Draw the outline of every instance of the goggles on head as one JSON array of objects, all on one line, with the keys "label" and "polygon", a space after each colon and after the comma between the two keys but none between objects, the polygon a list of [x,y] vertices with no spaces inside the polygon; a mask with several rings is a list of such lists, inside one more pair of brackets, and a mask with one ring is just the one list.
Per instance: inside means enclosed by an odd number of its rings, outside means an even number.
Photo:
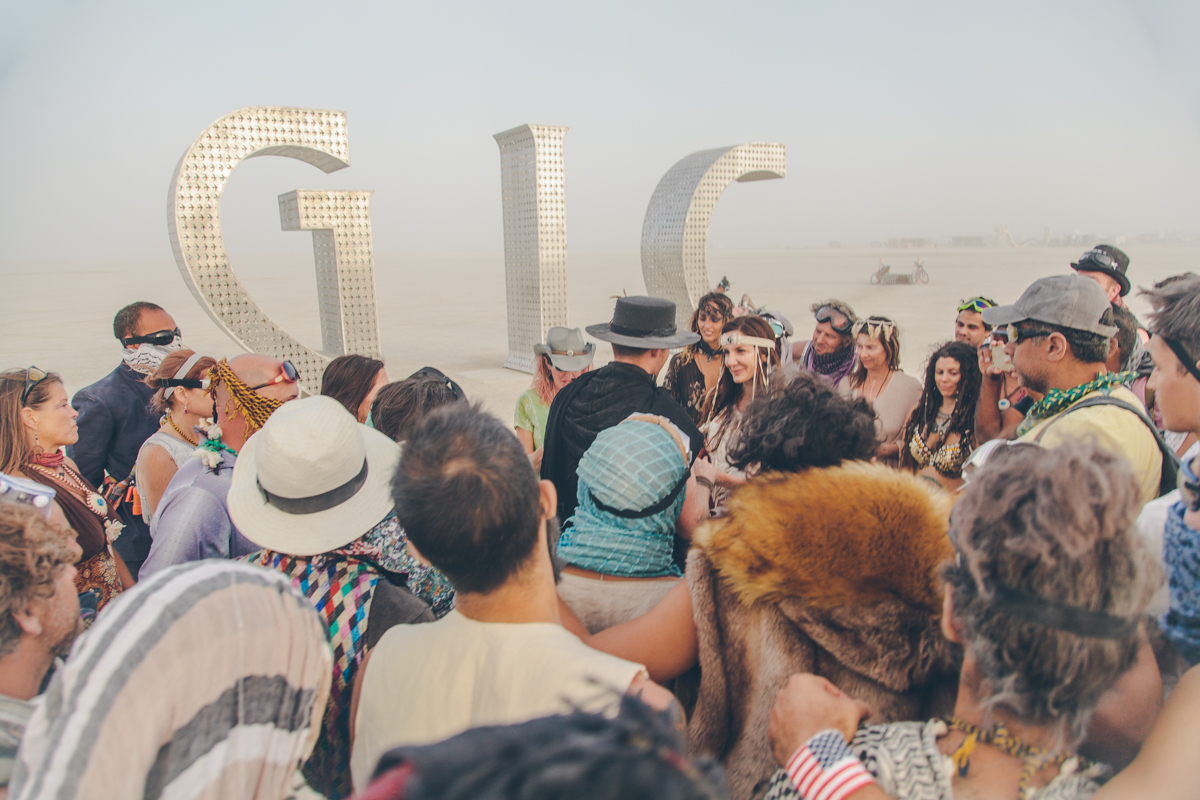
[{"label": "goggles on head", "polygon": [[854,324],[847,315],[830,305],[826,304],[819,307],[814,314],[815,319],[820,323],[828,323],[835,332],[842,334],[849,333]]},{"label": "goggles on head", "polygon": [[1119,271],[1117,261],[1110,255],[1103,251],[1094,249],[1087,252],[1080,258],[1076,265],[1081,268],[1090,263],[1105,269]]},{"label": "goggles on head", "polygon": [[282,383],[294,383],[298,381],[299,374],[296,368],[290,360],[284,360],[280,366],[280,374],[273,379],[264,383],[254,386],[248,387],[252,390],[257,390],[269,386]]},{"label": "goggles on head", "polygon": [[48,378],[48,374],[44,371],[36,367],[31,365],[26,370],[24,386],[20,399],[21,406],[24,407],[32,390],[39,384]]},{"label": "goggles on head", "polygon": [[735,331],[736,332],[723,333],[720,340],[722,347],[727,349],[731,347],[742,345],[748,345],[773,350],[777,344],[774,341],[765,339],[759,337],[747,336]]},{"label": "goggles on head", "polygon": [[152,344],[160,346],[165,346],[170,344],[177,338],[181,337],[181,332],[178,327],[173,330],[164,330],[141,336],[133,336],[120,339],[123,346],[128,347],[139,344]]},{"label": "goggles on head", "polygon": [[996,306],[995,302],[983,297],[976,297],[964,301],[958,306],[957,311],[970,311],[978,313],[982,313],[986,309]]}]

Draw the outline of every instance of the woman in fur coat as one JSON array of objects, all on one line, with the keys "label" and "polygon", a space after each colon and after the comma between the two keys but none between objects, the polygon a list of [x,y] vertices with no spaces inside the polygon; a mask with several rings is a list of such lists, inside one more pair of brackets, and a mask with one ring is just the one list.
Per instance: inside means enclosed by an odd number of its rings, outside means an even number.
[{"label": "woman in fur coat", "polygon": [[645,664],[655,681],[677,678],[676,693],[687,712],[690,745],[723,761],[733,799],[751,798],[775,770],[766,730],[775,695],[795,672],[816,673],[872,707],[871,722],[929,718],[952,710],[961,655],[940,633],[941,585],[937,569],[953,554],[947,535],[951,497],[926,481],[867,461],[875,450],[874,415],[864,401],[838,397],[835,390],[807,373],[749,406],[730,458],[752,478],[732,496],[726,514],[701,526],[688,559],[686,579],[647,614],[587,638],[593,647]]}]

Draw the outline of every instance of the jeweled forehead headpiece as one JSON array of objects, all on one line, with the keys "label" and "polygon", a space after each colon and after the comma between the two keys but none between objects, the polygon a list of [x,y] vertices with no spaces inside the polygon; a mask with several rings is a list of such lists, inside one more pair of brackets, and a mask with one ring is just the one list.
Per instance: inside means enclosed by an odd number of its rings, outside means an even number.
[{"label": "jeweled forehead headpiece", "polygon": [[773,350],[776,345],[775,341],[762,338],[744,335],[740,332],[735,331],[722,334],[720,339],[722,347],[727,349],[730,347],[741,345],[749,345],[765,349]]}]

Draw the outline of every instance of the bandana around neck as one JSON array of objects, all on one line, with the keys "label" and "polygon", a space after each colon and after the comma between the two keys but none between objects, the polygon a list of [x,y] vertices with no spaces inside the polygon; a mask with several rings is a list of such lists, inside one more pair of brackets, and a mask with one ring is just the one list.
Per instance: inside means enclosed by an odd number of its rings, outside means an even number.
[{"label": "bandana around neck", "polygon": [[847,346],[835,352],[823,355],[817,353],[810,343],[807,349],[807,356],[803,365],[808,371],[815,372],[826,377],[836,386],[852,370],[855,360],[855,347]]},{"label": "bandana around neck", "polygon": [[1030,408],[1025,418],[1018,427],[1016,434],[1018,439],[1040,422],[1056,415],[1080,400],[1084,396],[1095,391],[1129,383],[1137,377],[1135,372],[1119,372],[1117,373],[1106,373],[1089,382],[1079,385],[1068,390],[1050,389],[1043,399]]}]

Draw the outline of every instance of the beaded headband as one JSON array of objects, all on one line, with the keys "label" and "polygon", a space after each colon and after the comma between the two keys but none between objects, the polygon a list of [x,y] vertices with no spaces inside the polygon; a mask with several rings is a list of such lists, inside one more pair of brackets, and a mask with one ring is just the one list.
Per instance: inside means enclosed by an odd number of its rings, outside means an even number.
[{"label": "beaded headband", "polygon": [[776,345],[775,341],[769,340],[763,338],[743,335],[739,332],[731,332],[721,334],[721,343],[724,348],[741,345],[750,345],[761,348],[768,349],[774,349]]}]

